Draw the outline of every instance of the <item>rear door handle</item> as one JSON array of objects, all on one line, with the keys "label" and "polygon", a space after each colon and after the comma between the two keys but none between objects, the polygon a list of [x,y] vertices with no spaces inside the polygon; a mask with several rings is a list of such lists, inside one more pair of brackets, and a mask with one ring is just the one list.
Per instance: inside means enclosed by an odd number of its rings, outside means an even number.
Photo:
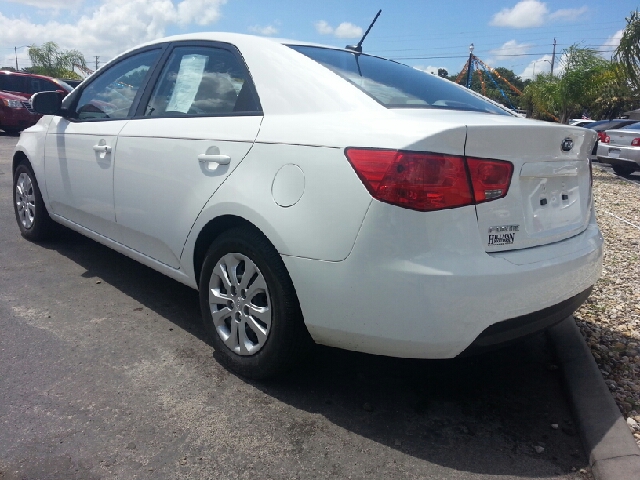
[{"label": "rear door handle", "polygon": [[223,165],[229,164],[231,159],[228,155],[214,154],[199,154],[198,157],[198,161],[203,164],[215,163]]},{"label": "rear door handle", "polygon": [[102,153],[106,154],[111,152],[112,148],[111,146],[101,144],[97,144],[92,147],[95,152]]}]

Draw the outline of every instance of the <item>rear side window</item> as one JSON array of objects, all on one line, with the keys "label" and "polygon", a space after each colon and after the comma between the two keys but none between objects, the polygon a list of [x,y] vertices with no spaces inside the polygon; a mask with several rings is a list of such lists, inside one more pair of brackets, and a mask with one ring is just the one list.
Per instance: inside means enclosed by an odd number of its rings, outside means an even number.
[{"label": "rear side window", "polygon": [[59,86],[52,82],[48,81],[44,79],[36,78],[28,78],[29,85],[29,89],[28,93],[37,93],[43,91],[52,91],[63,90],[62,86]]},{"label": "rear side window", "polygon": [[436,76],[393,61],[373,56],[346,51],[319,47],[288,45],[293,49],[305,55],[323,65],[360,89],[387,108],[433,108],[474,111],[496,114],[509,115],[506,111],[452,83]]},{"label": "rear side window", "polygon": [[210,116],[260,112],[260,106],[246,70],[233,53],[225,49],[200,46],[181,46],[174,49],[161,74],[145,111],[145,115],[150,117],[167,116]]}]

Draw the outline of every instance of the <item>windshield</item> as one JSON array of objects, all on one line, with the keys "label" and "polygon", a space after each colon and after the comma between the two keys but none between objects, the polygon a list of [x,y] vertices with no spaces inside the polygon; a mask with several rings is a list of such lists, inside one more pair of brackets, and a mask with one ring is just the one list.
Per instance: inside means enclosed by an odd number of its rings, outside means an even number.
[{"label": "windshield", "polygon": [[636,130],[640,129],[640,122],[635,122],[637,123],[632,123],[628,125],[621,127],[623,129],[627,129]]},{"label": "windshield", "polygon": [[287,45],[291,48],[311,58],[351,83],[387,108],[433,108],[474,111],[507,115],[505,110],[447,80],[396,62],[378,57],[346,51],[312,46]]}]

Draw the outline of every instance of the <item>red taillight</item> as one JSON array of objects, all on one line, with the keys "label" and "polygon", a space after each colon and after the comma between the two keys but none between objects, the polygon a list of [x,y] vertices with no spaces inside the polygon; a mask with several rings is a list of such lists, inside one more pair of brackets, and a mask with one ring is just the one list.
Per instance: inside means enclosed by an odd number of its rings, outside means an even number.
[{"label": "red taillight", "polygon": [[604,143],[609,144],[610,142],[610,136],[603,134],[602,141]]},{"label": "red taillight", "polygon": [[506,195],[513,170],[512,164],[502,161],[474,159],[457,156],[432,153],[422,153],[385,150],[347,148],[345,153],[352,166],[373,197],[384,202],[420,211],[430,211],[458,207],[495,199]]},{"label": "red taillight", "polygon": [[600,142],[604,142],[605,136],[606,135],[604,131],[597,131],[598,138]]},{"label": "red taillight", "polygon": [[631,146],[640,146],[640,138],[634,138],[631,142]]},{"label": "red taillight", "polygon": [[471,158],[467,158],[476,204],[504,197],[508,190],[513,171],[513,163],[502,161]]}]

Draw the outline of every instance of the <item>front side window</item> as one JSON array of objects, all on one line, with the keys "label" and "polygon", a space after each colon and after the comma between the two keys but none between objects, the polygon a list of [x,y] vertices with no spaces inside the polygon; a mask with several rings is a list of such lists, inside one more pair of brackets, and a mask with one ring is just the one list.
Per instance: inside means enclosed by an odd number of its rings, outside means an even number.
[{"label": "front side window", "polygon": [[82,120],[95,119],[121,119],[127,117],[138,91],[143,84],[148,72],[160,54],[160,50],[156,49],[131,56],[114,65],[89,84],[82,92],[75,109],[78,119]]},{"label": "front side window", "polygon": [[245,68],[231,51],[211,47],[185,46],[175,48],[169,58],[159,78],[145,110],[145,116],[151,117],[166,116],[204,116],[221,115],[245,112],[258,112],[260,109]]},{"label": "front side window", "polygon": [[506,111],[452,83],[430,74],[396,62],[378,57],[341,50],[309,46],[288,45],[293,49],[316,61],[351,83],[381,104],[388,108],[438,108],[442,109],[476,111],[495,114],[508,114]]}]

